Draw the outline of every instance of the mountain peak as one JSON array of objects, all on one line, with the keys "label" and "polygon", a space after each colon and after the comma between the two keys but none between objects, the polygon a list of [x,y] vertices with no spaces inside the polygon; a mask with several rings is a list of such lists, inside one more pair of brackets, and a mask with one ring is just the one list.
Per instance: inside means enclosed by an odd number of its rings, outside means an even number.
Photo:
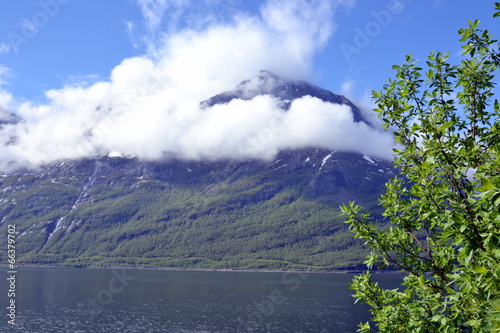
[{"label": "mountain peak", "polygon": [[279,76],[272,72],[267,70],[261,70],[258,75],[259,77],[266,78],[280,79]]},{"label": "mountain peak", "polygon": [[305,81],[299,80],[285,79],[268,70],[261,70],[256,77],[241,82],[235,89],[221,93],[206,100],[201,103],[202,107],[210,107],[214,105],[228,103],[234,99],[250,100],[260,95],[269,95],[277,98],[283,101],[283,108],[288,110],[292,101],[306,96],[316,97],[328,103],[348,105],[351,108],[355,122],[364,122],[370,124],[362,115],[361,111],[349,100],[345,96],[336,94]]}]

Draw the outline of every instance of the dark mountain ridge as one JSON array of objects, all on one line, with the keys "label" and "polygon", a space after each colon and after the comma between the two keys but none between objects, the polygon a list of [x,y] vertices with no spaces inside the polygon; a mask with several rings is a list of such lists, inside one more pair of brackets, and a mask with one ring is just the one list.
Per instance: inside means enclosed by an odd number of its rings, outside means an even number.
[{"label": "dark mountain ridge", "polygon": [[306,96],[316,97],[326,102],[337,104],[343,104],[347,105],[351,108],[355,122],[364,122],[370,124],[362,115],[361,111],[349,100],[344,96],[335,94],[305,81],[284,79],[271,72],[263,69],[255,78],[243,81],[233,90],[216,95],[201,103],[202,107],[209,107],[214,105],[227,103],[234,99],[250,100],[259,95],[269,95],[279,98],[283,103],[283,109],[288,110],[291,101]]}]

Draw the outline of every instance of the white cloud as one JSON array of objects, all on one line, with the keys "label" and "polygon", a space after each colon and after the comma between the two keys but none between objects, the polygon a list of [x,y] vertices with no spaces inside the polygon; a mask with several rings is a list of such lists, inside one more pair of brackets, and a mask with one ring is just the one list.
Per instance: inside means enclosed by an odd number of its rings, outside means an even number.
[{"label": "white cloud", "polygon": [[[308,76],[315,52],[321,49],[334,29],[332,16],[338,3],[324,0],[272,0],[262,7],[262,16],[239,15],[228,23],[213,24],[203,30],[187,29],[165,35],[162,43],[149,55],[126,59],[112,70],[109,80],[86,85],[73,85],[46,92],[47,104],[23,103],[17,111],[27,121],[0,133],[1,143],[14,135],[18,138],[16,145],[0,146],[0,170],[13,161],[20,164],[40,164],[62,159],[85,157],[113,152],[148,159],[160,158],[166,155],[189,159],[271,159],[279,150],[300,148],[310,146],[352,151],[390,158],[392,142],[391,137],[362,123],[355,123],[348,107],[323,102],[317,98],[305,97],[294,101],[287,113],[281,109],[277,100],[269,96],[259,96],[249,101],[235,100],[227,104],[204,109],[200,107],[200,102],[216,94],[233,88],[241,81],[255,76],[262,69],[268,69],[284,76],[298,78]],[[168,6],[166,1],[143,0],[144,12],[151,28],[155,27],[162,18],[153,9]]]},{"label": "white cloud", "polygon": [[125,26],[125,31],[129,38],[131,42],[133,47],[137,49],[139,48],[139,44],[135,35],[136,29],[136,25],[134,22],[125,20],[123,22]]},{"label": "white cloud", "polygon": [[345,96],[351,96],[352,92],[352,90],[355,84],[353,80],[351,79],[347,79],[341,84],[340,93]]},{"label": "white cloud", "polygon": [[353,89],[356,85],[356,82],[351,79],[347,79],[342,83],[341,88],[341,93],[346,96],[349,96],[349,98],[360,110],[362,114],[364,119],[371,124],[375,126],[372,127],[376,130],[382,131],[384,129],[382,127],[384,123],[378,116],[374,110],[378,107],[377,106],[372,98],[372,91],[367,90],[363,91],[361,96],[357,96]]},{"label": "white cloud", "polygon": [[7,76],[9,72],[9,68],[0,64],[0,86],[4,85],[5,83],[4,77]]},{"label": "white cloud", "polygon": [[325,103],[318,99],[307,96],[293,102],[290,111],[289,117],[292,119],[287,126],[287,133],[280,137],[289,145],[284,147],[293,149],[305,147],[320,147],[324,148],[348,151],[352,151],[374,156],[390,159],[392,154],[392,137],[386,133],[380,131],[362,122],[354,122],[352,112],[348,106]]},{"label": "white cloud", "polygon": [[167,11],[170,11],[168,19],[171,26],[175,25],[183,12],[183,8],[190,2],[187,0],[137,0],[137,3],[145,20],[147,26],[150,31],[154,31],[159,29],[163,20],[164,16]]},{"label": "white cloud", "polygon": [[8,107],[12,101],[12,95],[9,93],[1,89],[0,90],[0,107]]},{"label": "white cloud", "polygon": [[9,53],[12,49],[11,45],[9,44],[4,43],[0,43],[0,54],[2,54]]},{"label": "white cloud", "polygon": [[290,1],[276,0],[271,0],[262,9],[263,19],[269,27],[279,33],[288,52],[288,56],[293,58],[298,62],[307,62],[310,58],[311,54],[326,44],[333,30],[332,13],[332,3],[328,1],[314,0],[310,2],[303,0]]}]

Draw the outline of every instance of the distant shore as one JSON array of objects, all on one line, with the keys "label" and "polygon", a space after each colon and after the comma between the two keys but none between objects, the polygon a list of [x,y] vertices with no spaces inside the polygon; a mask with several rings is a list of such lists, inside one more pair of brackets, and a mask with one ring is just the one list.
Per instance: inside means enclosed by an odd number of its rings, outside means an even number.
[{"label": "distant shore", "polygon": [[[370,270],[348,269],[318,270],[281,270],[259,269],[248,269],[212,268],[190,268],[168,267],[150,267],[128,266],[122,266],[118,265],[110,266],[91,266],[79,267],[59,265],[45,265],[21,264],[16,267],[19,268],[51,268],[74,269],[116,269],[139,270],[162,271],[189,271],[212,272],[226,272],[271,273],[300,273],[323,274],[358,274],[366,272]],[[380,270],[372,270],[369,272],[376,274],[404,274],[398,270],[382,269]],[[0,265],[0,267],[9,267],[6,265]]]}]

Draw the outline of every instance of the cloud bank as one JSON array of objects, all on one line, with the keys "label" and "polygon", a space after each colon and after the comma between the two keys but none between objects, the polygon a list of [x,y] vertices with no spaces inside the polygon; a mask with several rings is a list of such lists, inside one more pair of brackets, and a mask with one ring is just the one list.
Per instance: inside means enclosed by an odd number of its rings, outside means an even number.
[{"label": "cloud bank", "polygon": [[[364,124],[354,122],[349,107],[331,104],[308,96],[295,100],[287,112],[280,108],[281,102],[270,96],[260,96],[248,101],[234,100],[227,104],[201,109],[200,102],[221,92],[233,89],[242,80],[253,77],[262,69],[269,69],[280,75],[292,78],[307,78],[310,74],[314,56],[327,42],[335,28],[333,21],[335,9],[352,1],[306,0],[271,0],[261,7],[259,17],[240,13],[227,22],[212,23],[202,29],[187,28],[174,32],[169,31],[151,46],[148,55],[126,59],[114,68],[108,80],[95,83],[89,86],[71,86],[46,92],[47,102],[42,104],[23,103],[14,111],[26,121],[15,124],[0,125],[0,171],[22,166],[34,166],[55,161],[110,154],[137,157],[145,159],[158,159],[167,156],[186,159],[272,159],[279,150],[315,147],[354,151],[390,159],[392,139],[389,135]],[[159,26],[162,18],[161,13],[171,2],[156,0],[137,0],[150,30]],[[11,95],[0,89],[0,104],[8,107],[12,99]],[[186,1],[177,1],[180,5],[185,6]]]}]

